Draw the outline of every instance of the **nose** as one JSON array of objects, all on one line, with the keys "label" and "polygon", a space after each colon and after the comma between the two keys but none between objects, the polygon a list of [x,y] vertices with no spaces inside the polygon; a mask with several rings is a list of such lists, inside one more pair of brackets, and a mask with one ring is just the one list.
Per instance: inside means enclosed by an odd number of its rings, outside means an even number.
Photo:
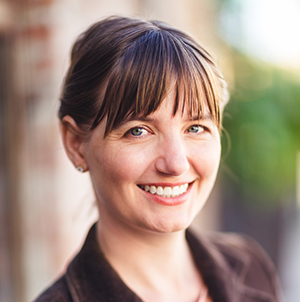
[{"label": "nose", "polygon": [[176,177],[180,176],[184,174],[189,170],[190,166],[187,156],[185,146],[181,139],[176,138],[172,138],[166,139],[159,143],[159,151],[160,149],[159,155],[155,163],[156,170],[161,173],[166,175]]}]

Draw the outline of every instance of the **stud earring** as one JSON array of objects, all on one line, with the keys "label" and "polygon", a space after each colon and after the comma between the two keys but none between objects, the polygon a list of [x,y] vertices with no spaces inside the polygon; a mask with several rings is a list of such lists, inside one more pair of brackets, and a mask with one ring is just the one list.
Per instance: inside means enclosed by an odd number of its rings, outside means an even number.
[{"label": "stud earring", "polygon": [[77,170],[82,173],[84,172],[84,168],[80,165],[76,167]]}]

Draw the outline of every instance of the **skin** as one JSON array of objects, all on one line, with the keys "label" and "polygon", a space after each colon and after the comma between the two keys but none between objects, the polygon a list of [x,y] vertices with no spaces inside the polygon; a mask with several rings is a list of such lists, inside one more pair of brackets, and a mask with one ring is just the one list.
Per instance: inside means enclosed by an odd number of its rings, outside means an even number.
[{"label": "skin", "polygon": [[[157,110],[146,118],[125,121],[122,125],[104,137],[105,121],[101,122],[90,134],[88,140],[83,138],[74,120],[69,116],[64,117],[62,124],[63,142],[68,155],[75,166],[81,165],[85,170],[89,170],[95,193],[100,219],[97,225],[98,241],[106,257],[125,282],[130,287],[146,301],[195,301],[199,294],[199,288],[204,286],[200,275],[195,266],[183,233],[205,203],[214,183],[218,169],[221,149],[218,129],[207,112],[201,121],[190,117],[187,110],[182,113],[180,109],[173,117],[175,89],[172,89]],[[186,183],[190,184],[187,192],[180,196],[173,198],[162,197],[145,191],[140,186],[150,185],[172,187]]]}]

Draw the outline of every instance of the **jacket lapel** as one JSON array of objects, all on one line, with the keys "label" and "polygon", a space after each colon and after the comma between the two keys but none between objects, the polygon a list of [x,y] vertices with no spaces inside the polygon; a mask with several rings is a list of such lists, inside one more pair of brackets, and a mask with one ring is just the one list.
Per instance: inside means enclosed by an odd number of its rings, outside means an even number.
[{"label": "jacket lapel", "polygon": [[118,302],[122,301],[135,302],[142,302],[142,300],[132,291],[128,288],[108,262],[104,256],[97,243],[96,236],[96,228],[94,224],[87,237],[83,247],[79,253],[70,264],[67,270],[66,277],[69,288],[74,302]]},{"label": "jacket lapel", "polygon": [[230,241],[223,245],[215,243],[220,239],[214,240],[213,241],[211,236],[197,236],[197,239],[188,229],[186,236],[197,266],[209,290],[209,294],[214,302],[275,302],[274,298],[268,293],[258,289],[245,285],[245,279],[249,270],[251,261],[250,256],[234,248],[230,247]]}]

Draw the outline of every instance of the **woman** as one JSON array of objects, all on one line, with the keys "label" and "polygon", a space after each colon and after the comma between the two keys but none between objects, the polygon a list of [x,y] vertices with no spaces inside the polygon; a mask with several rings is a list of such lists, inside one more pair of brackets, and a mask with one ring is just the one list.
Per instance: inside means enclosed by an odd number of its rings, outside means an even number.
[{"label": "woman", "polygon": [[64,83],[59,116],[61,120],[63,141],[67,155],[77,169],[82,172],[89,171],[95,194],[100,219],[90,230],[83,248],[70,264],[65,274],[35,301],[98,301],[195,302],[280,301],[276,274],[273,266],[262,250],[249,239],[233,235],[213,234],[197,238],[187,229],[196,215],[204,205],[215,181],[220,159],[220,135],[222,111],[227,100],[226,85],[210,55],[190,37],[184,33],[160,22],[149,22],[127,18],[111,17],[95,24],[79,37],[72,50],[71,64]]}]

